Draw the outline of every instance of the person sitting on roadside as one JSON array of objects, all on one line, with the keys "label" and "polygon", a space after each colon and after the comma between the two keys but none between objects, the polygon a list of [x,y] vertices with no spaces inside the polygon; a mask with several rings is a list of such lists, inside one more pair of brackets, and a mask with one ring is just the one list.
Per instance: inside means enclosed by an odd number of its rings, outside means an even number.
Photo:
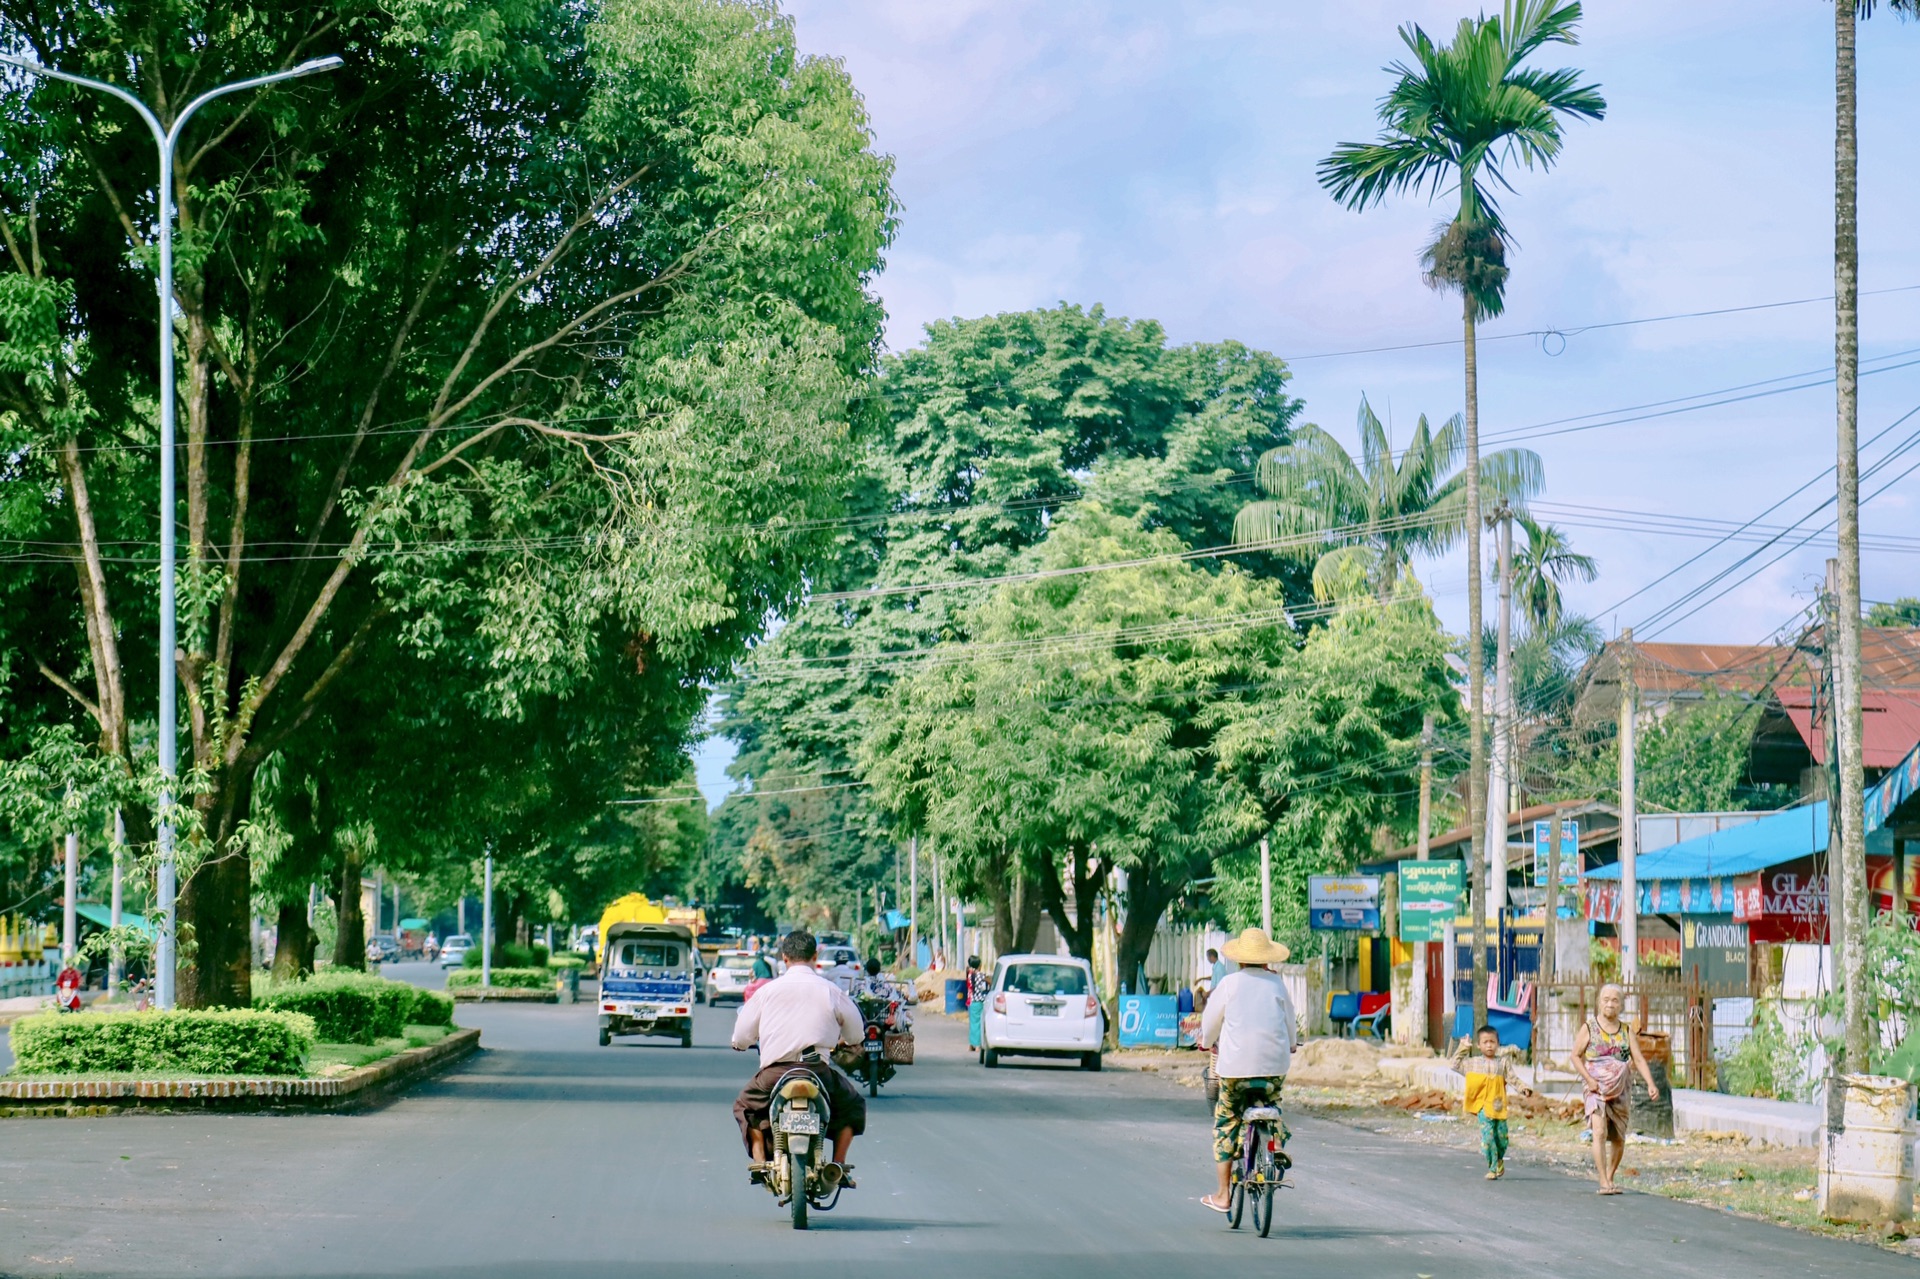
[{"label": "person sitting on roadside", "polygon": [[1216,1212],[1228,1212],[1232,1165],[1241,1152],[1244,1124],[1242,1115],[1255,1098],[1277,1108],[1297,1036],[1296,1015],[1283,979],[1265,965],[1284,962],[1291,953],[1286,946],[1272,942],[1263,929],[1249,928],[1223,947],[1226,959],[1239,967],[1221,978],[1208,998],[1198,1042],[1202,1048],[1217,1049],[1214,1069],[1220,1085],[1214,1111],[1214,1152],[1217,1168],[1217,1190],[1199,1202]]},{"label": "person sitting on roadside", "polygon": [[817,1079],[827,1100],[834,1159],[823,1171],[829,1184],[854,1185],[847,1159],[853,1138],[865,1131],[866,1102],[852,1081],[831,1062],[830,1054],[839,1043],[860,1044],[865,1030],[861,1015],[847,994],[815,970],[816,941],[810,933],[798,929],[782,940],[780,952],[788,967],[783,975],[765,984],[737,1013],[730,1045],[739,1052],[758,1046],[761,1066],[739,1094],[732,1108],[750,1159],[750,1180],[757,1184],[766,1177],[767,1134],[773,1090],[790,1071],[804,1071]]}]

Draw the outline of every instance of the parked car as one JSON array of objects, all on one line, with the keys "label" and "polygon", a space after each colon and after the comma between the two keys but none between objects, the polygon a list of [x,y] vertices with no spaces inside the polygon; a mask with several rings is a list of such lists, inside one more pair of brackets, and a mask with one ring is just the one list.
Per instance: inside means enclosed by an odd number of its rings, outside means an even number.
[{"label": "parked car", "polygon": [[442,943],[438,964],[444,969],[456,968],[463,966],[465,955],[472,948],[473,942],[468,934],[459,933],[448,936]]},{"label": "parked car", "polygon": [[1022,954],[1002,957],[997,964],[982,1027],[983,1043],[979,1061],[988,1068],[997,1067],[1003,1054],[1077,1059],[1084,1069],[1100,1070],[1104,1024],[1091,965],[1083,959],[1053,955]]},{"label": "parked car", "polygon": [[706,997],[709,1005],[717,1006],[724,1002],[743,1003],[747,986],[752,980],[753,955],[745,950],[722,950],[708,972],[706,982]]}]

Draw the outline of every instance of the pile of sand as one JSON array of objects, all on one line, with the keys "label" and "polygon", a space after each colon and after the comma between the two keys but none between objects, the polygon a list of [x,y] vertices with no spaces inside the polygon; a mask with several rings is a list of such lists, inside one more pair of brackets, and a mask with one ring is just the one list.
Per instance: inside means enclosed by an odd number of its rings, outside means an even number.
[{"label": "pile of sand", "polygon": [[1383,1046],[1371,1041],[1328,1037],[1309,1040],[1298,1047],[1293,1056],[1288,1076],[1290,1081],[1318,1085],[1342,1085],[1362,1082],[1378,1077],[1378,1060],[1384,1055]]}]

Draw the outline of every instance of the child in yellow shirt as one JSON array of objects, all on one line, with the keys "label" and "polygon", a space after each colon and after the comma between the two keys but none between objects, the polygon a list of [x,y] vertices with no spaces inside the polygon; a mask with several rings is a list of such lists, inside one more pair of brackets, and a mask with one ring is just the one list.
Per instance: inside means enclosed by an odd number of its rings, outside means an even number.
[{"label": "child in yellow shirt", "polygon": [[1464,1112],[1479,1117],[1482,1145],[1488,1168],[1485,1179],[1496,1180],[1504,1176],[1504,1159],[1509,1147],[1508,1122],[1508,1090],[1510,1085],[1524,1095],[1532,1091],[1512,1076],[1514,1050],[1503,1049],[1497,1030],[1490,1025],[1482,1025],[1472,1041],[1478,1045],[1477,1056],[1473,1051],[1473,1044],[1463,1038],[1452,1058],[1453,1067],[1463,1073],[1465,1083]]}]

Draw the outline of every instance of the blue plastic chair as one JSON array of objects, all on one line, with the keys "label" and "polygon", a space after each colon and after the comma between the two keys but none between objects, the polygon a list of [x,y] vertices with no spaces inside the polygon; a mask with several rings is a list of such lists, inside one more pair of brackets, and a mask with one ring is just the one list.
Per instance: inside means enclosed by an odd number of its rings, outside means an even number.
[{"label": "blue plastic chair", "polygon": [[1356,993],[1337,993],[1332,996],[1329,1008],[1329,1019],[1337,1036],[1351,1037],[1353,1024],[1360,1014],[1360,996]]}]

